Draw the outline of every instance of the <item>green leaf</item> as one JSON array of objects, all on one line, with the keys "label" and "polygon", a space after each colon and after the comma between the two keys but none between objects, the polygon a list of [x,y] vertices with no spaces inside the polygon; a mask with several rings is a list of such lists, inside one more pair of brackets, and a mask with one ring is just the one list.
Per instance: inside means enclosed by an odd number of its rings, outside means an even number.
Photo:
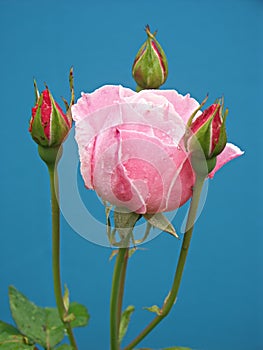
[{"label": "green leaf", "polygon": [[74,350],[73,347],[67,344],[63,344],[55,348],[55,350]]},{"label": "green leaf", "polygon": [[192,350],[190,348],[182,347],[171,347],[167,348],[162,349],[164,350]]},{"label": "green leaf", "polygon": [[30,349],[34,349],[34,345],[30,344],[29,343],[28,339],[24,335],[19,332],[19,330],[7,323],[0,321],[0,349],[3,350],[19,350]]},{"label": "green leaf", "polygon": [[76,302],[75,302],[70,303],[70,304],[68,313],[74,315],[74,320],[70,323],[73,328],[79,327],[83,327],[87,325],[89,320],[90,316],[85,306]]},{"label": "green leaf", "polygon": [[144,307],[144,309],[157,314],[157,315],[161,315],[161,309],[156,305],[154,305],[150,307]]},{"label": "green leaf", "polygon": [[15,335],[20,334],[19,330],[13,326],[2,321],[0,321],[0,334],[5,333],[12,335]]},{"label": "green leaf", "polygon": [[44,308],[38,307],[27,299],[27,298],[13,287],[10,287],[9,290],[10,306],[13,318],[19,330],[27,337],[34,342],[38,343],[42,346],[46,348],[54,347],[57,344],[61,342],[64,337],[64,326],[59,318],[57,309],[53,308]]},{"label": "green leaf", "polygon": [[179,237],[176,232],[174,227],[173,226],[166,217],[166,216],[161,213],[157,213],[155,214],[144,214],[143,217],[153,226],[159,229],[172,235],[177,238],[179,238]]},{"label": "green leaf", "polygon": [[17,329],[11,325],[4,322],[0,321],[0,349],[3,350],[19,350],[28,349],[32,349],[35,347],[31,344],[29,344],[27,337],[26,337],[20,333],[18,329]]},{"label": "green leaf", "polygon": [[130,305],[124,310],[121,316],[121,318],[119,330],[119,342],[120,344],[127,331],[131,316],[135,309],[136,308],[132,305]]},{"label": "green leaf", "polygon": [[[39,307],[30,301],[21,293],[11,286],[9,289],[10,306],[13,318],[19,330],[33,342],[38,343],[45,348],[52,348],[63,340],[65,334],[64,325],[61,321],[58,312],[56,308],[45,308]],[[70,322],[72,327],[81,327],[86,325],[89,319],[89,315],[85,306],[75,302],[71,302],[69,306],[67,317]]]},{"label": "green leaf", "polygon": [[[190,348],[182,347],[171,347],[162,349],[163,350],[191,350]],[[142,348],[138,349],[134,349],[137,350],[152,350],[154,349],[146,348]]]},{"label": "green leaf", "polygon": [[28,343],[28,339],[24,336],[20,334],[11,334],[7,332],[1,332],[0,337],[0,349],[3,350],[31,350],[35,349],[34,345]]}]

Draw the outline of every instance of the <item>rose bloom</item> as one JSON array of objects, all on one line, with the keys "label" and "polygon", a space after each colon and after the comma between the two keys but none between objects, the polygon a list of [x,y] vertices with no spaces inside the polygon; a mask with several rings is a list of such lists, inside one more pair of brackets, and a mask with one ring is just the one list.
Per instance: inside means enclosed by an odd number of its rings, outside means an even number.
[{"label": "rose bloom", "polygon": [[[193,112],[199,107],[199,103],[188,94],[184,96],[173,90],[143,90],[138,93],[130,89],[119,86],[104,86],[89,94],[82,93],[82,97],[72,107],[72,116],[75,121],[76,139],[78,144],[81,166],[81,173],[87,188],[95,190],[103,200],[120,207],[124,207],[139,214],[171,211],[183,205],[192,195],[192,190],[195,180],[195,175],[190,162],[190,155],[185,149],[183,139],[186,129],[187,122]],[[240,149],[232,144],[227,143],[226,147],[218,157],[215,169],[209,175],[210,177],[227,162],[243,153]]]}]

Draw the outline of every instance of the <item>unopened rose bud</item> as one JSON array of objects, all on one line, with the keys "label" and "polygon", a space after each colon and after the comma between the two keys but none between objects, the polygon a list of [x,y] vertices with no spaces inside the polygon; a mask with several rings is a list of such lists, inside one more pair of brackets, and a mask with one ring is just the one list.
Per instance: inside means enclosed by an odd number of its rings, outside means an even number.
[{"label": "unopened rose bud", "polygon": [[70,105],[64,98],[62,98],[66,107],[66,113],[63,112],[61,108],[52,96],[47,86],[45,90],[40,94],[38,90],[36,82],[34,80],[36,103],[32,110],[32,114],[29,127],[29,131],[33,139],[38,145],[38,151],[41,158],[49,167],[53,167],[59,160],[62,154],[62,143],[66,138],[71,128],[72,124],[71,108],[74,103],[74,89],[73,68],[71,68],[69,74],[69,83],[71,95]]},{"label": "unopened rose bud", "polygon": [[217,101],[206,109],[205,111],[194,119],[195,113],[193,115],[190,119],[188,123],[189,129],[186,138],[186,144],[188,149],[194,156],[201,151],[208,162],[208,172],[210,172],[214,167],[216,163],[216,157],[223,151],[225,147],[227,142],[227,138],[225,124],[226,118],[228,111],[223,112],[223,103]]},{"label": "unopened rose bud", "polygon": [[43,147],[55,147],[61,145],[68,133],[71,127],[72,123],[71,119],[63,112],[60,106],[56,103],[47,87],[38,97],[35,105],[32,109],[32,116],[30,122],[29,130],[34,141]]},{"label": "unopened rose bud", "polygon": [[163,50],[158,42],[155,37],[156,33],[151,33],[148,24],[145,29],[148,37],[147,39],[138,52],[135,58],[132,69],[132,73],[133,77],[138,85],[137,90],[148,89],[158,89],[166,81],[168,73],[168,66],[166,56]]}]

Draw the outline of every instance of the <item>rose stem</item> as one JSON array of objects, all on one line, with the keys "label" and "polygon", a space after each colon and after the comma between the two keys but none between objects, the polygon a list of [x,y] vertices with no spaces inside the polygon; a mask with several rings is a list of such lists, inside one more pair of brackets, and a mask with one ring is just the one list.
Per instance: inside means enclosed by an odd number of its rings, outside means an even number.
[{"label": "rose stem", "polygon": [[48,167],[50,179],[51,202],[52,212],[52,266],[53,274],[54,292],[57,306],[60,318],[64,325],[66,329],[68,337],[69,337],[70,343],[74,350],[77,350],[77,345],[69,322],[65,322],[64,318],[66,311],[63,299],[61,284],[60,271],[60,217],[59,200],[58,193],[56,193],[56,187],[58,190],[58,178],[57,169],[55,164],[49,164]]},{"label": "rose stem", "polygon": [[129,249],[130,248],[120,248],[117,255],[113,274],[111,294],[110,303],[110,334],[111,350],[120,350],[119,341],[119,329],[121,314],[123,294],[124,292],[124,286],[126,271]]},{"label": "rose stem", "polygon": [[191,202],[186,225],[186,229],[183,240],[179,257],[172,287],[169,294],[164,303],[159,315],[157,315],[139,335],[129,344],[123,350],[131,350],[155,328],[169,313],[173,306],[177,296],[180,285],[185,264],[189,248],[194,226],[199,201],[205,177],[201,176],[196,176],[196,181],[193,190],[193,194]]},{"label": "rose stem", "polygon": [[[129,259],[129,249],[126,249],[126,251],[123,259],[121,272],[119,288],[118,305],[118,320],[117,318],[118,325],[120,325],[122,310],[123,299],[125,284],[126,275],[128,259]],[[119,327],[118,328],[119,330]]]}]

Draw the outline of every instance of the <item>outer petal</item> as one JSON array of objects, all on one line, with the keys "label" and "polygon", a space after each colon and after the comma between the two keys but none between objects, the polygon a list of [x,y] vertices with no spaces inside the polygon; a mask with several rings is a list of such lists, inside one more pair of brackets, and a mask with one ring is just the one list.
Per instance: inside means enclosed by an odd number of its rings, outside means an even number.
[{"label": "outer petal", "polygon": [[[106,85],[96,90],[92,93],[82,93],[82,97],[78,99],[77,103],[72,106],[72,114],[73,120],[77,122],[84,119],[91,114],[99,110],[104,108],[115,104],[122,101],[122,98],[128,96],[134,95],[137,93],[132,90],[128,88],[123,88],[122,86]],[[121,98],[120,93],[122,96]]]},{"label": "outer petal", "polygon": [[123,123],[135,123],[149,125],[160,130],[168,135],[168,137],[173,139],[174,144],[178,144],[185,132],[185,124],[180,115],[175,111],[173,106],[165,97],[156,95],[152,91],[154,90],[147,90],[139,92],[135,95],[123,98],[123,101],[120,105]]},{"label": "outer petal", "polygon": [[217,157],[216,167],[214,169],[209,175],[210,178],[213,178],[214,174],[224,165],[231,160],[239,156],[241,156],[244,152],[239,149],[240,148],[230,143],[227,143],[222,153],[220,153]]},{"label": "outer petal", "polygon": [[183,120],[185,124],[189,121],[188,120],[194,111],[199,107],[199,103],[194,98],[190,97],[190,94],[184,95],[179,94],[176,90],[151,90],[154,94],[163,96],[173,105],[175,110],[180,116]]}]

